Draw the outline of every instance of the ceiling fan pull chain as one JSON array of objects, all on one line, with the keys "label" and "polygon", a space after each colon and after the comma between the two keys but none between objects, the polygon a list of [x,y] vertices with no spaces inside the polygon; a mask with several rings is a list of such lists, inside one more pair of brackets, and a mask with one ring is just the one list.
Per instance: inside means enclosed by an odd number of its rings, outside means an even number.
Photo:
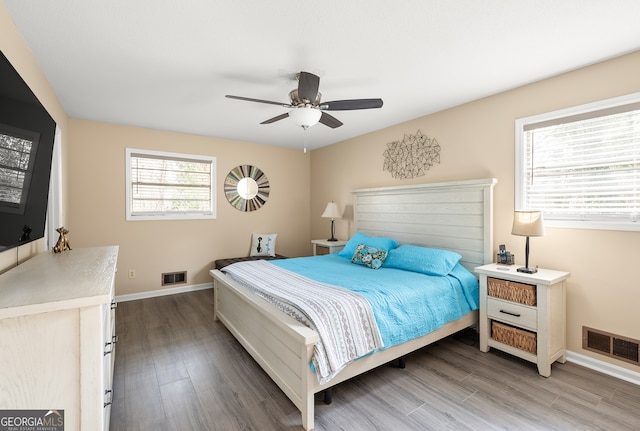
[{"label": "ceiling fan pull chain", "polygon": [[304,144],[304,151],[305,155],[307,153],[308,141],[308,136],[309,130],[308,132],[308,127],[306,128],[303,127],[304,139],[303,138]]}]

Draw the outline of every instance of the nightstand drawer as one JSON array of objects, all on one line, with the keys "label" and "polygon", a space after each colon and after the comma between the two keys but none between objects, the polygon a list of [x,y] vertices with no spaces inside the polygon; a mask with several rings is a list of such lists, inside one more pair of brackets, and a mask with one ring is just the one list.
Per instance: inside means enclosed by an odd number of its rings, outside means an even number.
[{"label": "nightstand drawer", "polygon": [[520,303],[525,305],[534,306],[536,305],[536,286],[497,278],[487,277],[487,288],[489,296],[498,298],[509,301]]},{"label": "nightstand drawer", "polygon": [[325,240],[312,240],[313,250],[313,255],[324,255],[336,253],[340,252],[344,247],[348,241],[340,240],[333,241]]},{"label": "nightstand drawer", "polygon": [[537,309],[525,306],[524,306],[510,302],[491,298],[487,298],[487,317],[536,331],[537,329]]},{"label": "nightstand drawer", "polygon": [[315,254],[318,255],[325,255],[330,254],[330,248],[325,246],[320,245],[316,245],[315,248]]}]

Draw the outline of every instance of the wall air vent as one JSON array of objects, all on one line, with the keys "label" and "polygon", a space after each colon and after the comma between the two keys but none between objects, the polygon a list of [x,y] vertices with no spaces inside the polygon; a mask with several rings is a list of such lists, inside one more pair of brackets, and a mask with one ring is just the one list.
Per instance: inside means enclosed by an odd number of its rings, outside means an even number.
[{"label": "wall air vent", "polygon": [[183,284],[187,282],[187,271],[178,271],[180,272],[163,273],[161,277],[161,284],[162,286],[178,284]]},{"label": "wall air vent", "polygon": [[606,332],[583,326],[583,341],[582,345],[583,349],[603,354],[607,356],[635,364],[640,366],[640,341],[626,337]]}]

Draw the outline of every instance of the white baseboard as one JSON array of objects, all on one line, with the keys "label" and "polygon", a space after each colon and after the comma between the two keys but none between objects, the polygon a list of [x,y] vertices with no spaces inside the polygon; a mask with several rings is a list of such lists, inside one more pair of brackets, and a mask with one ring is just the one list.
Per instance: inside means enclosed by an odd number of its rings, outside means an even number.
[{"label": "white baseboard", "polygon": [[213,282],[207,283],[193,285],[189,285],[178,287],[157,290],[131,294],[119,295],[115,297],[116,302],[123,302],[136,300],[177,294],[200,290],[213,288]]},{"label": "white baseboard", "polygon": [[640,386],[640,372],[635,372],[625,368],[587,356],[571,351],[567,351],[567,361],[580,365],[585,367],[635,384]]}]

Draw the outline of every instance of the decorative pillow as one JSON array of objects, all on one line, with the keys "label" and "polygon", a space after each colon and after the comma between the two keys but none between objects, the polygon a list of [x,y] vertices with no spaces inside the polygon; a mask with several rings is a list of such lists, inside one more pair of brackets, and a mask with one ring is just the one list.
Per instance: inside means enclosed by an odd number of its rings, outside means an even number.
[{"label": "decorative pillow", "polygon": [[460,254],[447,250],[430,248],[411,245],[403,245],[390,251],[386,260],[384,266],[390,268],[395,268],[422,273],[429,275],[443,276],[448,275],[461,258]]},{"label": "decorative pillow", "polygon": [[272,234],[253,233],[251,249],[250,256],[276,256],[276,244],[277,234],[270,233]]},{"label": "decorative pillow", "polygon": [[388,252],[372,247],[368,246],[364,244],[359,244],[352,258],[353,263],[369,267],[373,269],[379,269],[387,257]]},{"label": "decorative pillow", "polygon": [[390,238],[380,237],[370,237],[364,234],[357,232],[348,241],[343,249],[336,254],[343,257],[352,258],[359,244],[363,244],[388,252],[398,246],[398,242]]}]

